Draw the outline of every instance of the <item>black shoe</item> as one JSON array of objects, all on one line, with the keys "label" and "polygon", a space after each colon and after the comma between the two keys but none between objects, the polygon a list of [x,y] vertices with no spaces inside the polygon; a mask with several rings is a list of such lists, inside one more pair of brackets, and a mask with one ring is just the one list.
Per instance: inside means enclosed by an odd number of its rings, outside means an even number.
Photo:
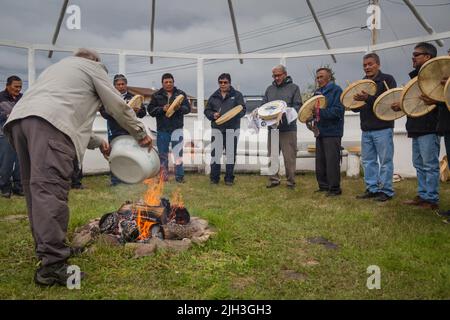
[{"label": "black shoe", "polygon": [[229,186],[233,186],[234,184],[234,182],[232,181],[225,181],[225,185]]},{"label": "black shoe", "polygon": [[[62,263],[57,263],[49,266],[41,267],[37,270],[36,270],[34,278],[35,283],[41,286],[51,286],[55,284],[58,284],[62,286],[67,286],[67,280],[72,275],[67,272],[69,265],[64,262]],[[79,278],[84,279],[85,275],[82,271]]]},{"label": "black shoe", "polygon": [[85,252],[85,248],[83,247],[70,247],[70,257],[76,257],[80,255]]},{"label": "black shoe", "polygon": [[316,190],[313,192],[315,193],[328,192],[328,189],[320,189],[320,188]]},{"label": "black shoe", "polygon": [[295,189],[296,185],[294,184],[287,184],[287,188],[293,190]]},{"label": "black shoe", "polygon": [[81,184],[75,184],[77,185],[72,185],[71,188],[74,189],[84,190],[85,188],[85,186]]},{"label": "black shoe", "polygon": [[266,188],[272,188],[276,187],[280,185],[280,182],[279,182],[271,181],[273,182],[268,182],[270,183],[266,185]]},{"label": "black shoe", "polygon": [[180,177],[182,178],[177,178],[175,179],[177,183],[181,183],[182,184],[186,182],[184,178],[185,177]]},{"label": "black shoe", "polygon": [[379,196],[379,194],[377,193],[373,193],[366,190],[364,194],[356,196],[357,199],[366,199],[375,198]]},{"label": "black shoe", "polygon": [[219,181],[211,180],[210,179],[210,184],[214,185],[218,185],[219,183]]},{"label": "black shoe", "polygon": [[378,196],[374,198],[374,201],[383,202],[387,201],[392,199],[392,197],[382,192],[380,192]]},{"label": "black shoe", "polygon": [[446,211],[438,211],[436,212],[438,216],[445,218],[450,218],[450,210]]},{"label": "black shoe", "polygon": [[6,198],[10,198],[11,196],[11,191],[2,191],[0,194],[1,197]]},{"label": "black shoe", "polygon": [[22,196],[20,197],[24,196],[24,192],[21,190],[13,190],[12,193],[13,194],[17,196]]},{"label": "black shoe", "polygon": [[339,196],[342,194],[342,191],[331,191],[327,192],[326,196],[328,197],[332,197]]}]

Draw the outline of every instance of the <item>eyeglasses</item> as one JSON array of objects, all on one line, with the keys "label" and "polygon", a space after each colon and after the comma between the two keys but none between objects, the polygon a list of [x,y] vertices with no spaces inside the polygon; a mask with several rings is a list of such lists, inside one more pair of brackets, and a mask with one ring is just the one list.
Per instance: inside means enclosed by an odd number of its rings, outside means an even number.
[{"label": "eyeglasses", "polygon": [[417,57],[421,55],[427,55],[427,53],[419,52],[413,52],[412,55],[413,57]]},{"label": "eyeglasses", "polygon": [[230,82],[228,81],[219,81],[219,84],[227,84]]},{"label": "eyeglasses", "polygon": [[283,76],[285,74],[283,73],[281,74],[273,74],[272,77],[274,78],[278,78]]}]

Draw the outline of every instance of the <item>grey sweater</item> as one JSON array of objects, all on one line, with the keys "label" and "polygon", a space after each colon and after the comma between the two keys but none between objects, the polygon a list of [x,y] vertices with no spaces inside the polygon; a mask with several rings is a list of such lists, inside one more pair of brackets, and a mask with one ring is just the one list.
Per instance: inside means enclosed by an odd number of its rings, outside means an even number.
[{"label": "grey sweater", "polygon": [[[274,82],[267,88],[264,96],[263,103],[265,103],[276,100],[282,100],[286,102],[288,107],[293,108],[298,112],[302,104],[301,94],[298,86],[292,82],[292,78],[289,76],[285,78],[283,83],[279,86]],[[285,114],[284,114],[278,128],[280,132],[295,131],[297,130],[297,125],[295,120],[288,125]]]}]

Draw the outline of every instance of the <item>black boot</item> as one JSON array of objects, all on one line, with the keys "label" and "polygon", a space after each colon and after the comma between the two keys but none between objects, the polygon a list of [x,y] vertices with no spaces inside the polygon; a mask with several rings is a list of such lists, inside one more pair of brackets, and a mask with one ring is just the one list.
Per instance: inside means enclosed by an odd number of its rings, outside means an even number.
[{"label": "black boot", "polygon": [[10,187],[2,187],[0,190],[0,196],[6,198],[10,198],[11,196],[12,191]]},{"label": "black boot", "polygon": [[[51,286],[55,284],[58,284],[62,286],[67,286],[67,281],[71,274],[67,272],[69,266],[66,262],[62,262],[47,266],[43,266],[36,270],[34,279],[35,283],[41,286]],[[79,279],[83,279],[85,275],[82,271]]]}]

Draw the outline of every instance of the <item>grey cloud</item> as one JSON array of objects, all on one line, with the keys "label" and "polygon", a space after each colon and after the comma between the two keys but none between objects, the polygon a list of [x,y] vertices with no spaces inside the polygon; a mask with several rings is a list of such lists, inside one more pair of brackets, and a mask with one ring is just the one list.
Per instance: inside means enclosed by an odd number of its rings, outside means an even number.
[{"label": "grey cloud", "polygon": [[[236,53],[236,48],[227,3],[223,0],[168,0],[156,2],[155,51],[174,51],[189,46],[191,51],[209,53],[219,52]],[[70,4],[80,5],[82,12],[82,30],[67,30],[63,25],[57,44],[61,45],[148,50],[150,38],[149,29],[151,1],[145,0],[119,1],[103,0],[71,0]],[[293,23],[283,29],[273,25],[284,26],[287,21],[311,15],[305,1],[281,0],[276,1],[246,0],[233,0],[243,51],[247,52],[284,43],[298,41],[290,45],[265,50],[275,52],[290,52],[325,48],[315,25],[311,20],[300,19],[301,23]],[[48,0],[29,1],[21,0],[3,0],[0,15],[0,39],[44,43],[50,43],[62,1]],[[280,61],[275,60],[246,60],[242,66],[238,61],[207,62],[205,66],[205,96],[217,88],[217,75],[225,71],[232,73],[234,85],[247,94],[261,94],[271,81],[270,68]],[[167,70],[175,75],[177,85],[194,95],[196,94],[196,76],[195,61],[180,59],[167,59],[155,58],[155,64],[149,65],[148,58],[128,57],[127,62],[130,84],[142,86],[160,86],[160,75]],[[362,76],[361,59],[362,54],[337,55],[338,63],[334,65],[329,56],[311,58],[291,59],[287,61],[289,73],[303,89],[314,81],[310,73],[320,65],[329,64],[334,68],[339,84],[346,87],[346,80],[354,81]],[[326,33],[332,33],[347,28],[365,25],[367,18],[365,10],[366,0],[314,0],[313,5],[318,13],[351,3],[353,7],[320,19]],[[379,41],[392,41],[398,38],[418,36],[426,34],[406,7],[382,0],[382,28]],[[411,65],[410,56],[412,46],[379,52],[382,59],[382,68],[396,77],[399,83],[405,82]],[[26,76],[26,51],[0,47],[0,82],[12,72]],[[369,31],[355,29],[330,35],[331,47],[343,47],[369,45]],[[419,7],[419,10],[438,32],[450,30],[448,15],[450,6],[440,7]],[[37,74],[47,66],[57,61],[68,53],[56,53],[53,59],[46,59],[46,52],[38,52],[36,56]],[[118,71],[118,59],[113,56],[102,56],[111,74]],[[193,67],[184,69],[169,69],[170,66],[184,65],[194,63]],[[247,32],[272,25],[258,33]],[[212,41],[221,46],[208,46],[203,43]],[[430,0],[426,4],[438,4],[443,0]],[[447,48],[439,49],[440,54],[444,54]],[[315,37],[307,42],[298,40]]]}]

